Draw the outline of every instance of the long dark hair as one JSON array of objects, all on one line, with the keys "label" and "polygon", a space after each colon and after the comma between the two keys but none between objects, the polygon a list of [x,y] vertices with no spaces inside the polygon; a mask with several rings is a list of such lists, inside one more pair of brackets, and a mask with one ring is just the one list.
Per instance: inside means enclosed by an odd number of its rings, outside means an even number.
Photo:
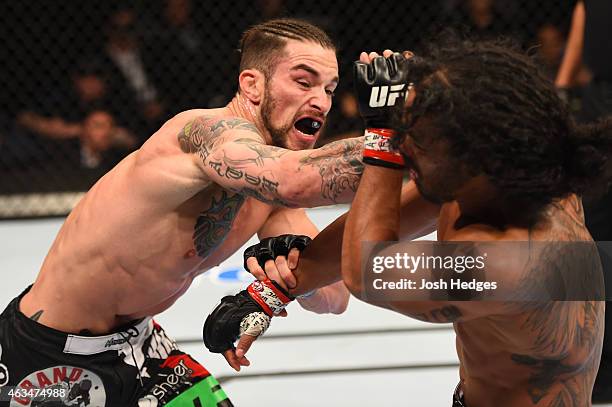
[{"label": "long dark hair", "polygon": [[570,113],[567,105],[559,98],[553,85],[532,59],[507,40],[475,41],[446,34],[412,60],[410,78],[416,88],[416,98],[398,127],[400,137],[408,133],[421,118],[426,118],[435,129],[434,136],[444,138],[450,145],[453,156],[464,162],[473,174],[485,174],[507,202],[524,201],[538,213],[555,199],[575,193],[579,195],[607,189],[612,175],[610,156],[612,152],[612,119],[608,118],[589,125],[577,125]]}]

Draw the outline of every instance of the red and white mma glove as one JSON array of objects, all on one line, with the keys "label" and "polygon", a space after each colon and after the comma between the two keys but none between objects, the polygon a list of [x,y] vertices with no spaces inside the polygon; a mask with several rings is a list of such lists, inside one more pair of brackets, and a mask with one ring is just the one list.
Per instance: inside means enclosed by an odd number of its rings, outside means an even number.
[{"label": "red and white mma glove", "polygon": [[363,158],[364,163],[394,168],[404,168],[404,160],[400,153],[392,147],[391,140],[395,133],[393,123],[401,118],[408,87],[408,62],[402,54],[394,53],[389,58],[381,57],[374,58],[369,64],[358,61],[354,63],[354,75],[355,89],[360,113],[366,125]]},{"label": "red and white mma glove", "polygon": [[281,313],[284,308],[294,299],[282,287],[272,280],[267,279],[263,281],[256,281],[252,283],[244,290],[233,296],[223,297],[220,303],[207,318],[203,330],[203,338],[205,345],[211,352],[220,353],[232,348],[241,335],[246,334],[256,337],[260,336],[268,329],[272,317]]}]

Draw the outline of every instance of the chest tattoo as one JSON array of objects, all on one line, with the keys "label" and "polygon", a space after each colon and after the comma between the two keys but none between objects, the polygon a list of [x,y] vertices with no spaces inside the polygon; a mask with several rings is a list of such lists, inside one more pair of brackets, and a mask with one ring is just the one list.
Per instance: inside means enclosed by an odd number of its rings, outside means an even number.
[{"label": "chest tattoo", "polygon": [[198,256],[205,258],[209,256],[226,238],[231,228],[233,222],[239,210],[244,202],[244,196],[237,194],[229,194],[225,191],[221,191],[220,195],[217,199],[213,196],[210,207],[198,216],[194,229],[193,240]]}]

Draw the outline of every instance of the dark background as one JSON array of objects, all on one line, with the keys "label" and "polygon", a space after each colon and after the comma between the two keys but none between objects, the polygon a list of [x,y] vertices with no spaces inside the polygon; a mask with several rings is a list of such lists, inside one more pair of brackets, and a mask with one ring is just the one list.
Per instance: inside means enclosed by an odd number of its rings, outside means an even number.
[{"label": "dark background", "polygon": [[[362,50],[407,49],[418,51],[420,44],[444,28],[450,27],[484,38],[512,36],[539,61],[553,79],[562,55],[574,0],[487,0],[283,1],[202,1],[188,0],[110,1],[98,2],[65,0],[59,1],[0,2],[1,69],[0,150],[0,195],[86,190],[102,174],[145,141],[162,123],[176,113],[189,108],[219,107],[226,104],[236,91],[239,37],[251,25],[269,18],[287,16],[304,18],[323,27],[338,44],[341,79],[328,125],[320,142],[358,134],[361,125],[351,93],[350,65]],[[109,127],[98,134],[106,142],[92,150],[94,159],[87,159],[88,125],[101,117]],[[129,50],[123,71],[109,49]],[[135,60],[140,80],[126,77],[125,70],[134,69]]]}]

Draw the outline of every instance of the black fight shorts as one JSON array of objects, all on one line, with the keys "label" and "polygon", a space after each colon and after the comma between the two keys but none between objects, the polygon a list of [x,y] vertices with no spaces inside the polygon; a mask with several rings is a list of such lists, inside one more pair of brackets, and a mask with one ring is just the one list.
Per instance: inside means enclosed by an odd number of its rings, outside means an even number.
[{"label": "black fight shorts", "polygon": [[21,407],[53,407],[74,406],[105,407],[154,407],[158,406],[177,407],[229,407],[233,406],[215,378],[201,365],[188,355],[178,350],[174,341],[169,338],[161,327],[150,318],[122,327],[114,333],[102,336],[83,336],[64,333],[44,326],[29,318],[19,311],[19,301],[28,290],[13,300],[0,316],[0,406]]}]

